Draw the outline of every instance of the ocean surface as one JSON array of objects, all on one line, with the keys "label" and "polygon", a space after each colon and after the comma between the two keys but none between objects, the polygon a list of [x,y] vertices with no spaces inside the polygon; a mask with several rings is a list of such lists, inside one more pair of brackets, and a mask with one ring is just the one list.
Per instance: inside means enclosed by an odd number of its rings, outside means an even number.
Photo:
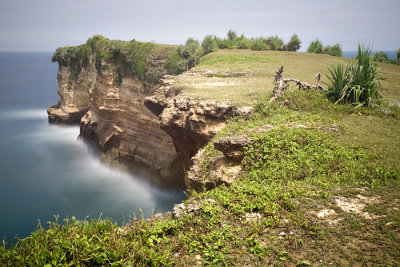
[{"label": "ocean surface", "polygon": [[165,212],[171,210],[174,204],[182,201],[186,196],[182,189],[172,190],[160,189],[140,178],[121,171],[109,168],[101,163],[84,142],[77,138],[79,134],[79,126],[63,126],[48,124],[46,108],[58,102],[56,73],[59,65],[51,63],[51,53],[28,53],[0,52],[0,239],[6,238],[7,242],[15,241],[15,237],[24,238],[37,228],[39,219],[44,226],[47,221],[55,221],[54,215],[60,215],[60,220],[74,216],[79,219],[91,219],[111,217],[120,224],[126,223],[136,214],[139,218],[143,211],[144,217],[159,212]]},{"label": "ocean surface", "polygon": [[[343,57],[348,58],[356,58],[358,53],[357,51],[343,51]],[[395,51],[382,51],[385,52],[388,56],[389,58],[396,59],[397,57],[397,52]],[[378,52],[381,52],[379,51],[373,51],[372,50],[371,55],[373,55]]]}]

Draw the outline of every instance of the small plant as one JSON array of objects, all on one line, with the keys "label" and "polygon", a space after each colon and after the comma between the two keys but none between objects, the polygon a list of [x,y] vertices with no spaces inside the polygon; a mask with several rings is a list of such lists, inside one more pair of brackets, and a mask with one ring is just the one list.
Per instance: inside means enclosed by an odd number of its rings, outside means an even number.
[{"label": "small plant", "polygon": [[371,50],[359,45],[358,48],[357,64],[350,64],[345,68],[340,64],[328,69],[329,73],[327,76],[330,82],[328,85],[328,95],[334,100],[341,103],[358,104],[370,106],[371,104],[375,103],[383,97],[380,94],[382,87],[380,83],[383,79],[379,74],[376,66],[371,57]]}]

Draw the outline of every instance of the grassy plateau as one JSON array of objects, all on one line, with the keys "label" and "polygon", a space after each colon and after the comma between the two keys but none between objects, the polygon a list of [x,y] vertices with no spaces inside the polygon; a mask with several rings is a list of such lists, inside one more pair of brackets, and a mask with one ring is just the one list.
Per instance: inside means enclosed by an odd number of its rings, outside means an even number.
[{"label": "grassy plateau", "polygon": [[228,187],[224,186],[204,192],[191,192],[182,216],[175,218],[167,215],[135,219],[125,226],[119,226],[110,219],[100,219],[92,221],[80,221],[72,217],[66,223],[52,222],[39,226],[32,235],[7,248],[5,241],[0,248],[0,265],[9,266],[244,266],[400,266],[400,111],[394,104],[400,100],[400,66],[381,63],[377,68],[385,78],[383,95],[392,103],[374,108],[336,104],[327,99],[323,92],[290,89],[275,102],[269,103],[273,87],[274,71],[285,63],[283,77],[300,79],[313,84],[315,73],[321,72],[321,82],[329,82],[325,75],[330,65],[341,63],[347,64],[355,60],[317,54],[290,52],[238,50],[220,50],[203,57],[195,68],[178,76],[174,85],[184,96],[228,101],[240,105],[252,105],[256,111],[251,117],[230,119],[226,127],[205,147],[207,156],[201,164],[207,170],[212,158],[218,155],[212,141],[220,137],[245,133],[250,129],[266,125],[274,126],[270,131],[253,131],[249,134],[254,142],[246,148],[241,177]]}]

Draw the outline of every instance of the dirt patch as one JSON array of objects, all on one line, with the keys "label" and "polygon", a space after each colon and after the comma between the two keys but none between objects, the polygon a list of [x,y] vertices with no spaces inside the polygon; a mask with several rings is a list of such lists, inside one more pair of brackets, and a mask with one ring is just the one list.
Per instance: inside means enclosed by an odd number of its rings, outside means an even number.
[{"label": "dirt patch", "polygon": [[360,215],[366,219],[375,219],[381,217],[376,215],[363,211],[365,209],[366,205],[370,205],[375,204],[379,202],[378,197],[371,197],[363,196],[359,194],[359,195],[355,196],[358,198],[348,198],[340,196],[338,196],[334,198],[337,206],[343,210],[344,212],[349,213],[359,214]]}]

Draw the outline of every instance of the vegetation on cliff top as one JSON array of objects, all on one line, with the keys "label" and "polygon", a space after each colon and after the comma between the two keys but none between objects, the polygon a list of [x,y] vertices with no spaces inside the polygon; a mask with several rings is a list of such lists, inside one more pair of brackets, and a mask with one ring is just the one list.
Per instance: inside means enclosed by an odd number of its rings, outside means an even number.
[{"label": "vegetation on cliff top", "polygon": [[[220,50],[202,57],[198,65],[191,70],[191,75],[181,75],[176,78],[173,85],[174,88],[180,89],[181,95],[194,98],[217,99],[240,105],[254,105],[261,99],[265,99],[269,97],[272,92],[273,88],[274,71],[280,67],[282,63],[285,65],[284,77],[292,77],[313,84],[317,81],[313,78],[317,72],[321,72],[321,83],[329,83],[326,74],[330,73],[327,67],[339,64],[345,65],[353,64],[357,64],[357,60],[330,56],[322,54],[281,51],[260,51],[238,50]],[[380,82],[384,90],[380,92],[384,98],[395,99],[400,102],[400,73],[399,66],[379,63],[377,65],[381,77],[382,76],[387,78]]]},{"label": "vegetation on cliff top", "polygon": [[[110,40],[100,35],[96,35],[88,39],[86,43],[78,46],[66,47],[58,48],[52,57],[52,62],[58,62],[62,66],[70,66],[72,75],[72,77],[76,77],[83,68],[87,68],[89,64],[91,56],[94,55],[94,64],[97,70],[101,71],[103,67],[103,63],[110,60],[118,64],[118,72],[120,75],[127,75],[131,74],[135,75],[141,80],[146,80],[146,66],[149,54],[154,54],[169,59],[176,46],[161,45],[153,43],[138,42],[134,39],[128,42],[119,40]],[[122,77],[118,77],[119,81]]]}]

